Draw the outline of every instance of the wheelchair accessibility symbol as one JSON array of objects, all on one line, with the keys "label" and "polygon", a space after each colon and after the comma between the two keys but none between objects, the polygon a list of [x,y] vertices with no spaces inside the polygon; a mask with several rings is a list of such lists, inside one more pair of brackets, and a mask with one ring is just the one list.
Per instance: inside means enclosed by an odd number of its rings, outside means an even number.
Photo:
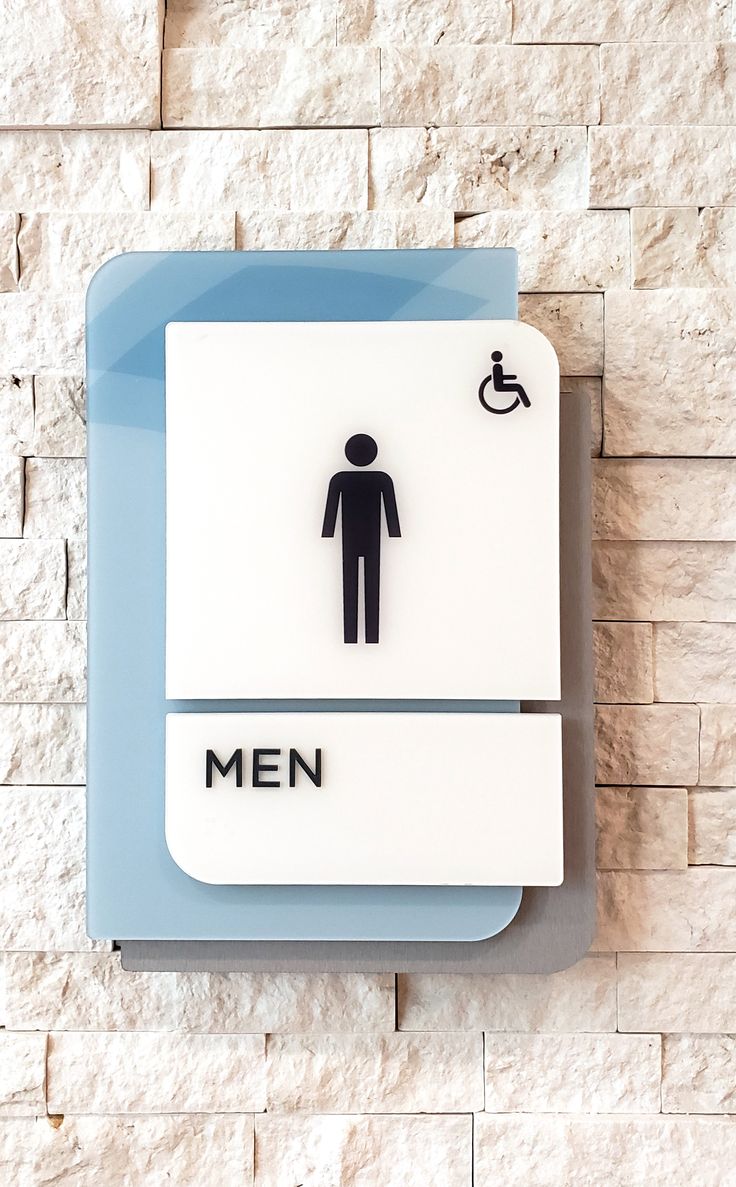
[{"label": "wheelchair accessibility symbol", "polygon": [[[484,378],[479,388],[478,395],[481,404],[486,411],[496,414],[505,414],[514,410],[521,404],[528,409],[531,404],[530,400],[523,386],[516,382],[518,376],[514,374],[505,374],[502,365],[503,354],[497,350],[492,352],[493,367],[491,373]],[[499,407],[489,403],[487,396],[492,392],[501,394],[506,393],[515,393],[515,398],[512,403],[504,402],[505,406]]]}]

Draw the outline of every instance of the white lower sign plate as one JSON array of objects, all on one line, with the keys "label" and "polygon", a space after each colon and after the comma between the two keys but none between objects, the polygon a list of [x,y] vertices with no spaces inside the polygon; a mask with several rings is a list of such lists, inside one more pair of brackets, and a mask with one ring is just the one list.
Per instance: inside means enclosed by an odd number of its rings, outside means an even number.
[{"label": "white lower sign plate", "polygon": [[169,714],[166,747],[166,840],[173,858],[186,873],[203,882],[217,884],[512,885],[558,885],[563,878],[561,744],[561,718],[551,714],[312,713],[210,714]]}]

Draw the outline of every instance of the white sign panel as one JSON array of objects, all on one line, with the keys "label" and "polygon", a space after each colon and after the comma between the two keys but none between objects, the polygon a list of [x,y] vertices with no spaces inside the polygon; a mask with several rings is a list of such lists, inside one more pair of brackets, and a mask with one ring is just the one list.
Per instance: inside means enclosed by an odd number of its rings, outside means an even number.
[{"label": "white sign panel", "polygon": [[167,716],[166,839],[173,858],[184,871],[203,882],[223,884],[558,885],[562,879],[561,721],[557,715],[516,714],[328,713],[174,714]]},{"label": "white sign panel", "polygon": [[558,493],[558,366],[553,350],[541,333],[518,322],[445,322],[169,324],[166,342],[167,494],[167,696],[171,698],[452,698],[555,699],[559,697]]}]

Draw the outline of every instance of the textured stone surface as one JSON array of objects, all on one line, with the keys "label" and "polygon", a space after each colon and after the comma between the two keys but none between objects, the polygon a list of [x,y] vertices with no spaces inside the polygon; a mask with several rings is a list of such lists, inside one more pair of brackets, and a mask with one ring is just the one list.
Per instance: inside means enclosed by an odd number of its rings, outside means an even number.
[{"label": "textured stone surface", "polygon": [[381,50],[381,118],[384,125],[532,125],[553,126],[596,124],[599,119],[599,80],[598,51],[591,46],[441,46],[438,50],[413,47]]},{"label": "textured stone surface", "polygon": [[86,416],[84,382],[81,377],[48,373],[37,377],[34,384],[35,404],[35,417],[33,433],[33,455],[41,457],[83,457],[86,453]]},{"label": "textured stone surface", "polygon": [[736,129],[715,127],[609,127],[590,128],[590,204],[597,207],[678,206],[716,206],[731,204],[736,186]]},{"label": "textured stone surface", "polygon": [[158,0],[86,0],[82,5],[43,4],[42,29],[39,9],[20,0],[11,0],[4,8],[4,45],[13,52],[5,53],[0,85],[0,127],[18,126],[157,127],[160,119],[159,50],[164,10]]},{"label": "textured stone surface", "polygon": [[[94,946],[85,933],[84,892],[84,791],[80,788],[33,787],[0,788],[0,839],[4,856],[0,871],[0,944],[3,949],[85,951]],[[0,717],[6,716],[1,707]]]},{"label": "textured stone surface", "polygon": [[230,0],[168,0],[166,7],[165,44],[167,48],[197,48],[210,45],[245,46],[253,48],[271,44],[293,43],[302,46],[333,45],[335,41],[335,13],[333,5],[322,0],[261,0],[257,3],[234,3]]},{"label": "textured stone surface", "polygon": [[[468,1112],[483,1108],[482,1038],[480,1034],[397,1034],[364,1036],[273,1036],[267,1041],[268,1112],[301,1111],[319,1113]],[[444,1070],[439,1078],[433,1071],[440,1066]]]},{"label": "textured stone surface", "polygon": [[379,50],[355,47],[311,48],[290,47],[244,50],[229,47],[219,48],[165,50],[163,57],[163,125],[172,128],[232,128],[336,125],[361,126],[379,123],[381,106]]},{"label": "textured stone surface", "polygon": [[8,1117],[31,1116],[45,1112],[46,1062],[46,1052],[47,1038],[45,1034],[31,1033],[12,1034],[3,1032],[0,1036],[0,1120]]},{"label": "textured stone surface", "polygon": [[236,245],[238,249],[289,250],[314,249],[326,250],[335,249],[452,247],[454,242],[454,219],[451,211],[416,208],[402,211],[316,212],[293,214],[255,211],[236,215]]},{"label": "textured stone surface", "polygon": [[284,1187],[298,1184],[302,1187],[389,1187],[426,1187],[430,1183],[450,1187],[470,1187],[472,1180],[472,1118],[468,1116],[368,1116],[364,1117],[263,1115],[256,1118],[256,1187]]},{"label": "textured stone surface", "polygon": [[602,459],[593,466],[593,533],[598,539],[736,541],[736,462],[728,459],[665,459]]},{"label": "textured stone surface", "polygon": [[587,205],[587,142],[584,128],[499,128],[376,129],[370,132],[370,206],[389,209],[418,205],[453,209],[458,212],[518,209],[581,209]]},{"label": "textured stone surface", "polygon": [[51,210],[142,210],[148,207],[148,134],[144,132],[82,131],[18,131],[3,132],[0,138],[0,208],[25,212]]},{"label": "textured stone surface", "polygon": [[532,213],[509,211],[495,211],[462,219],[457,223],[455,241],[457,247],[514,247],[519,255],[519,288],[527,292],[601,291],[609,287],[629,286],[629,229],[627,213],[619,211],[555,211]]},{"label": "textured stone surface", "polygon": [[83,459],[69,458],[33,458],[26,461],[25,514],[24,533],[28,538],[57,537],[82,537],[86,530],[86,471]]},{"label": "textured stone surface", "polygon": [[656,625],[654,634],[655,676],[655,696],[660,701],[736,702],[736,623],[675,623]]},{"label": "textured stone surface", "polygon": [[655,0],[645,5],[636,0],[565,0],[514,0],[514,41],[581,42],[585,43],[657,41],[668,42],[686,42],[730,37],[729,0]]},{"label": "textured stone surface", "polygon": [[9,374],[0,376],[0,453],[15,453],[21,455],[31,452],[34,414],[33,381],[31,375],[15,375]]},{"label": "textured stone surface", "polygon": [[736,1031],[736,954],[631,954],[621,953],[618,957],[618,995],[619,1027],[621,1031],[705,1032]]},{"label": "textured stone surface", "polygon": [[59,619],[64,617],[66,574],[66,561],[63,541],[17,540],[0,539],[0,567],[3,577],[0,587],[0,620],[25,619]]},{"label": "textured stone surface", "polygon": [[[84,779],[84,709],[78,705],[57,705],[7,704],[0,706],[0,783],[21,784],[67,784],[82,783]],[[20,806],[33,807],[21,798],[17,801]]]},{"label": "textured stone surface", "polygon": [[360,130],[326,130],[288,131],[178,131],[155,133],[151,136],[151,204],[156,210],[169,207],[217,209],[362,210],[367,208],[367,132]]},{"label": "textured stone surface", "polygon": [[597,836],[597,864],[599,869],[685,869],[688,863],[688,805],[686,788],[599,787],[596,794]]},{"label": "textured stone surface", "polygon": [[602,46],[600,52],[601,90],[601,124],[645,124],[664,125],[677,124],[732,125],[736,123],[736,45],[725,43],[706,43],[698,38],[690,44],[611,44]]},{"label": "textured stone surface", "polygon": [[562,374],[595,376],[603,373],[603,298],[595,294],[539,295],[533,294],[520,297],[519,305],[519,318],[537,328],[549,338],[557,353]]},{"label": "textured stone surface", "polygon": [[440,974],[401,974],[398,981],[399,1026],[403,1030],[482,1030],[495,1032],[538,1031],[546,1032],[611,1031],[616,1029],[616,1003],[615,968],[612,958],[594,956],[585,958],[571,968],[550,975],[524,974],[454,976],[451,980]]},{"label": "textured stone surface", "polygon": [[396,4],[393,0],[337,0],[337,43],[354,44],[368,43],[384,46],[407,44],[411,45],[464,44],[508,42],[511,38],[512,18],[512,0],[488,0],[481,6],[470,0],[423,0],[419,3]]},{"label": "textured stone surface", "polygon": [[736,919],[732,907],[736,886],[736,869],[692,867],[686,871],[664,872],[603,872],[599,874],[599,923],[596,947],[604,951],[702,952],[736,952]]},{"label": "textured stone surface", "polygon": [[616,1117],[495,1117],[483,1113],[475,1119],[475,1187],[642,1187],[685,1187],[689,1182],[701,1187],[732,1187],[730,1170],[736,1158],[736,1128],[729,1120],[712,1118]]},{"label": "textured stone surface", "polygon": [[736,621],[736,547],[731,543],[595,542],[593,548],[594,612],[597,618],[608,619],[671,621]]},{"label": "textured stone surface", "polygon": [[596,702],[616,704],[623,703],[646,704],[653,702],[653,628],[649,623],[603,622],[593,624],[593,649],[595,669],[595,686],[594,695]]},{"label": "textured stone surface", "polygon": [[0,538],[21,537],[23,530],[23,508],[24,462],[22,458],[10,453],[4,454],[0,453]]},{"label": "textured stone surface", "polygon": [[[736,865],[736,787],[723,788],[695,788],[689,791],[689,860],[691,864],[716,865]],[[736,1023],[732,1029],[736,1030]]]},{"label": "textured stone surface", "polygon": [[66,610],[67,618],[71,620],[84,620],[87,616],[86,600],[87,596],[87,555],[86,540],[69,540],[66,547],[68,578],[66,604]]},{"label": "textured stone surface", "polygon": [[107,1187],[148,1187],[165,1183],[181,1187],[197,1184],[205,1187],[215,1162],[221,1184],[251,1184],[253,1171],[253,1118],[248,1116],[178,1116],[162,1117],[77,1117],[24,1119],[5,1122],[0,1128],[0,1170],[6,1182],[22,1187],[38,1187],[42,1184],[67,1184],[80,1187]]},{"label": "textured stone surface", "polygon": [[694,207],[672,208],[638,208],[631,212],[633,280],[635,288],[656,288],[672,286],[707,287],[727,287],[732,285],[736,261],[736,209],[729,207],[708,208],[700,211]]},{"label": "textured stone surface", "polygon": [[680,1035],[666,1037],[663,1041],[662,1076],[662,1112],[667,1113],[736,1113],[736,1035]]},{"label": "textured stone surface", "polygon": [[17,288],[18,272],[18,265],[16,237],[20,219],[16,214],[8,212],[0,212],[0,292],[13,291]]},{"label": "textured stone surface", "polygon": [[263,1110],[265,1103],[265,1038],[259,1035],[223,1035],[85,1032],[50,1035],[48,1058],[48,1107],[50,1113],[76,1114],[145,1113],[239,1113]]},{"label": "textured stone surface", "polygon": [[24,219],[19,236],[22,289],[49,291],[85,290],[94,272],[110,257],[128,251],[227,250],[234,248],[234,213],[225,211],[189,214],[163,212],[74,214],[33,214]]},{"label": "textured stone surface", "polygon": [[587,1035],[487,1035],[485,1041],[486,1112],[531,1112],[630,1113],[659,1111],[661,1049],[659,1036]]},{"label": "textured stone surface", "polygon": [[736,419],[732,414],[732,395],[736,374],[736,290],[685,290],[611,292],[606,299],[606,374],[604,382],[606,453],[615,454],[727,455],[736,453]]},{"label": "textured stone surface", "polygon": [[699,710],[696,705],[604,705],[596,708],[596,782],[600,784],[658,786],[686,785],[697,781],[698,759]]},{"label": "textured stone surface", "polygon": [[392,1031],[394,1026],[394,979],[392,975],[332,974],[299,975],[129,972],[122,970],[118,954],[22,953],[7,953],[4,959],[6,991],[6,1024],[14,1029],[93,1030],[183,1030],[207,1032],[293,1032],[320,1033]]},{"label": "textured stone surface", "polygon": [[69,370],[82,370],[84,363],[83,338],[84,309],[81,294],[75,299],[55,298],[43,294],[19,292],[0,295],[0,351],[8,368],[23,371],[33,371],[50,369]]},{"label": "textured stone surface", "polygon": [[700,783],[707,786],[728,786],[736,784],[736,704],[703,705],[701,712],[700,757]]},{"label": "textured stone surface", "polygon": [[7,622],[0,622],[0,702],[84,702],[86,693],[86,631],[83,623],[47,622]]}]

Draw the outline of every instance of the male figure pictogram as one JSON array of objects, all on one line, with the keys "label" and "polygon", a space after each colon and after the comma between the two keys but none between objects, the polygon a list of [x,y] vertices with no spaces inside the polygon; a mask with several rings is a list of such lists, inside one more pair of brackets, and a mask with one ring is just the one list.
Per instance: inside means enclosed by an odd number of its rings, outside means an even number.
[{"label": "male figure pictogram", "polygon": [[[338,510],[341,509],[343,558],[343,614],[345,643],[357,643],[358,617],[359,561],[363,558],[365,618],[365,643],[379,643],[380,555],[383,509],[390,538],[401,535],[393,482],[389,475],[381,471],[339,471],[330,480],[322,531],[322,538],[334,537]],[[355,467],[365,467],[375,460],[378,450],[375,440],[367,434],[357,434],[350,437],[345,446],[347,460]]]}]

